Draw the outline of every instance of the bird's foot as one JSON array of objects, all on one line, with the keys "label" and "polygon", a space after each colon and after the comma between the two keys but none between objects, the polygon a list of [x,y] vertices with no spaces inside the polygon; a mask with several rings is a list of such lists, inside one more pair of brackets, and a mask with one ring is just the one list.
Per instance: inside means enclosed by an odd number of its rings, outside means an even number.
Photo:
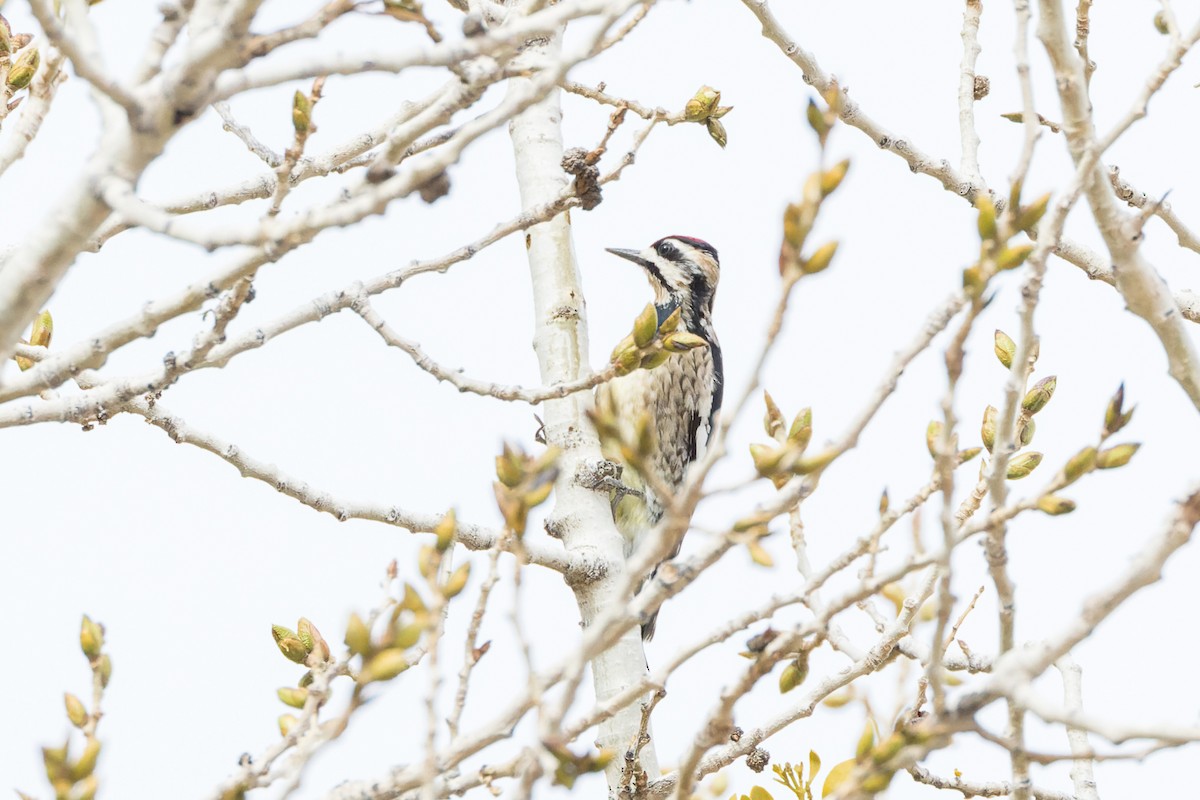
[{"label": "bird's foot", "polygon": [[602,485],[597,487],[597,490],[608,490],[611,494],[611,506],[614,516],[620,503],[626,496],[630,496],[642,499],[646,498],[644,492],[630,487],[626,485],[619,480],[614,478],[607,478],[602,481]]},{"label": "bird's foot", "polygon": [[645,495],[642,491],[629,487],[620,480],[623,470],[621,465],[611,461],[603,460],[588,465],[586,471],[581,469],[578,479],[581,486],[596,491],[610,493],[613,512],[624,497],[631,496],[644,499]]}]

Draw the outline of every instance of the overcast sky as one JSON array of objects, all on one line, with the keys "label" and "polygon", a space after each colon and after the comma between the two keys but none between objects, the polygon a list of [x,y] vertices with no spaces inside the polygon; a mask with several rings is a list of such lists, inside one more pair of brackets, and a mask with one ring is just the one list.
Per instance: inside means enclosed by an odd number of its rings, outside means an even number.
[{"label": "overcast sky", "polygon": [[[0,430],[0,605],[9,652],[0,662],[5,711],[0,728],[0,786],[47,796],[38,747],[64,737],[63,690],[86,695],[89,675],[76,641],[81,612],[105,623],[115,668],[102,723],[102,791],[112,798],[202,797],[234,768],[241,752],[257,753],[277,739],[275,688],[293,683],[302,671],[277,654],[267,628],[308,616],[336,643],[349,612],[374,606],[388,561],[413,576],[420,539],[395,528],[322,516],[129,414],[85,434],[74,424]],[[782,212],[819,156],[802,111],[811,91],[739,2],[663,0],[626,41],[572,76],[650,105],[678,110],[702,83],[722,91],[729,142],[722,152],[699,126],[660,127],[596,210],[571,214],[587,298],[593,364],[600,365],[651,295],[643,277],[604,247],[639,248],[669,233],[701,237],[719,249],[723,273],[715,313],[733,397],[745,383],[775,297]],[[461,394],[428,376],[351,314],[300,328],[218,370],[189,374],[160,401],[175,414],[325,492],[434,514],[456,506],[462,519],[498,526],[491,486],[494,455],[505,439],[533,447],[536,408]],[[1058,393],[1036,420],[1047,473],[1096,436],[1108,398],[1122,380],[1138,411],[1124,438],[1146,443],[1128,468],[1093,476],[1070,492],[1080,509],[1066,518],[1021,518],[1009,535],[1020,641],[1037,640],[1072,619],[1085,595],[1116,575],[1197,474],[1200,420],[1166,370],[1156,339],[1112,289],[1053,259],[1036,322],[1043,341],[1036,377],[1058,374]],[[835,438],[859,411],[895,350],[907,343],[979,251],[970,206],[851,128],[837,129],[829,153],[853,164],[813,236],[843,242],[832,269],[801,284],[765,383],[786,414],[812,406],[816,441]],[[775,1],[775,13],[875,119],[933,156],[958,164],[957,88],[962,4]],[[255,298],[231,328],[244,331],[330,290],[454,249],[519,211],[510,142],[503,129],[480,139],[450,171],[452,194],[429,207],[413,196],[355,228],[331,232],[259,273]],[[483,379],[537,385],[528,269],[519,235],[440,275],[421,276],[376,302],[400,335],[418,340],[434,359]],[[1084,703],[1106,718],[1195,724],[1200,701],[1195,675],[1195,549],[1185,549],[1168,564],[1165,582],[1135,597],[1074,654],[1084,669]],[[936,349],[913,365],[856,450],[839,461],[804,508],[813,561],[821,564],[874,524],[881,489],[903,499],[929,479],[924,427],[939,411],[946,378]],[[50,302],[57,346],[71,343],[232,259],[134,230],[79,259]],[[18,244],[55,205],[96,142],[97,117],[82,80],[66,83],[41,134],[0,185],[0,248]],[[1185,221],[1199,216],[1193,58],[1105,159],[1144,192],[1169,199]],[[798,584],[786,535],[766,541],[779,566],[767,571],[737,550],[663,610],[648,657],[653,665],[728,616]],[[411,673],[388,688],[311,770],[301,796],[318,797],[342,779],[371,778],[418,757],[424,681]],[[1096,4],[1092,22],[1093,102],[1101,130],[1123,115],[1167,46],[1151,24],[1158,2]],[[146,198],[165,201],[261,174],[262,166],[209,110],[176,138],[138,187]],[[1020,110],[1009,4],[987,3],[978,71],[991,78],[991,94],[976,107],[984,177],[1005,192],[1024,133],[1000,114]],[[443,78],[429,69],[329,81],[310,148],[316,153],[378,121]],[[659,761],[676,764],[720,687],[744,669],[738,640],[705,653],[674,677],[655,717]],[[990,354],[993,328],[1015,331],[1020,274],[1006,274],[973,337],[959,401],[963,446],[976,444],[983,407],[1000,402],[1005,372]],[[552,665],[578,637],[572,592],[551,572],[531,567],[520,602],[539,666]],[[524,677],[506,611],[513,598],[506,578],[481,637],[496,642],[480,669],[465,724],[485,719]],[[864,712],[857,706],[820,711],[767,743],[775,761],[803,760],[814,747],[828,766],[851,756]],[[1099,763],[1096,776],[1104,796],[1165,796],[1194,772],[1183,749],[1136,764]],[[155,18],[151,3],[108,0],[91,10],[114,75],[127,75]],[[980,549],[971,543],[956,557],[956,595],[989,587],[960,633],[979,652],[995,651],[995,600]],[[144,372],[187,346],[204,321],[192,313],[113,356],[109,374]],[[277,150],[291,141],[290,96],[298,84],[236,98],[232,111]],[[419,43],[420,28],[373,16],[337,22],[326,45],[297,44],[289,59],[317,48]],[[966,738],[929,761],[935,771],[981,781],[1009,778],[1003,751]],[[1174,288],[1197,288],[1200,264],[1154,219],[1142,250]],[[1025,196],[1059,189],[1072,174],[1061,134],[1041,138]],[[882,725],[915,693],[912,667],[863,680]],[[595,146],[608,113],[577,97],[563,99],[567,146]],[[718,486],[750,476],[746,444],[763,439],[755,403],[737,426]],[[703,504],[696,523],[715,530],[770,490],[762,481],[750,491]],[[738,707],[737,723],[749,729],[783,703],[771,679]],[[1036,41],[1031,45],[1038,111],[1061,119],[1047,62]],[[315,2],[266,2],[259,29],[302,18]],[[344,181],[311,181],[289,199],[284,215],[335,194]],[[874,641],[868,618],[852,609],[838,619],[861,645]],[[1082,207],[1069,220],[1067,234],[1103,252]],[[1031,726],[1031,747],[1064,753],[1062,733]],[[1066,767],[1034,770],[1034,783],[1067,792]],[[740,767],[730,770],[730,792],[767,782]],[[450,619],[450,657],[458,658],[466,608]],[[456,36],[455,12],[428,0],[430,15]],[[937,795],[898,776],[891,797]],[[15,30],[32,30],[24,4],[5,8]],[[846,663],[823,647],[814,659],[814,674]],[[635,126],[626,125],[611,152],[622,154]],[[981,717],[1002,733],[999,705]],[[1039,690],[1058,698],[1057,680],[1041,680]],[[215,212],[214,218],[245,216],[246,207]],[[930,543],[938,506],[924,514]],[[1177,3],[1186,28],[1197,9]]]}]

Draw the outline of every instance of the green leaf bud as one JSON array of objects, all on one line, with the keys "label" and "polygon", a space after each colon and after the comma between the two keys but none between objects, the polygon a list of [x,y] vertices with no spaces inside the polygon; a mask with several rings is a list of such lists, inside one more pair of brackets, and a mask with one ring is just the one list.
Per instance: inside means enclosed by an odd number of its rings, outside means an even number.
[{"label": "green leaf bud", "polygon": [[1016,223],[1017,230],[1028,230],[1036,226],[1047,211],[1051,195],[1048,193],[1039,197],[1032,203],[1022,208],[1017,216]]},{"label": "green leaf bud", "polygon": [[1140,443],[1126,443],[1101,451],[1097,454],[1095,464],[1097,469],[1110,469],[1124,466],[1129,462],[1140,447]]},{"label": "green leaf bud", "polygon": [[750,444],[749,449],[754,465],[759,474],[766,477],[775,473],[787,451],[783,449],[761,444]]},{"label": "green leaf bud", "polygon": [[1070,513],[1075,510],[1076,506],[1075,502],[1071,500],[1057,495],[1047,494],[1038,499],[1037,506],[1038,509],[1049,515],[1054,516]]},{"label": "green leaf bud", "polygon": [[873,748],[870,754],[873,761],[877,764],[883,764],[895,756],[904,746],[906,742],[904,735],[898,732],[893,732],[882,742],[877,747]]},{"label": "green leaf bud", "polygon": [[[654,369],[666,362],[673,353],[665,349],[661,349],[651,353],[641,358],[640,364],[640,368],[645,369]],[[679,334],[671,334],[674,336]]]},{"label": "green leaf bud", "polygon": [[785,421],[782,413],[768,392],[764,390],[764,399],[766,406],[766,411],[764,415],[763,424],[764,429],[767,435],[772,438],[778,440],[784,440],[784,431]]},{"label": "green leaf bud", "polygon": [[1082,449],[1071,458],[1064,467],[1064,474],[1067,484],[1072,483],[1084,474],[1090,471],[1095,467],[1097,455],[1097,448],[1089,446]]},{"label": "green leaf bud", "polygon": [[288,687],[282,687],[277,690],[277,695],[281,702],[293,708],[302,709],[307,701],[309,694],[308,690],[304,688]]},{"label": "green leaf bud", "polygon": [[786,666],[780,676],[779,683],[780,693],[787,693],[802,684],[808,675],[808,657],[806,652],[802,652],[797,658]]},{"label": "green leaf bud", "polygon": [[1035,414],[1042,410],[1051,399],[1056,388],[1056,376],[1050,376],[1039,381],[1025,396],[1022,401],[1022,409],[1029,414]]},{"label": "green leaf bud", "polygon": [[109,654],[102,654],[96,665],[96,672],[99,676],[101,688],[107,688],[109,682],[112,674],[112,662]]},{"label": "green leaf bud", "polygon": [[800,475],[806,475],[824,468],[838,456],[839,452],[834,448],[828,448],[812,455],[806,455],[800,459],[793,468],[793,473]]},{"label": "green leaf bud", "polygon": [[413,622],[406,625],[399,626],[395,629],[394,646],[402,649],[406,649],[416,644],[425,628],[420,622]]},{"label": "green leaf bud", "polygon": [[1022,447],[1028,446],[1032,442],[1036,429],[1036,422],[1031,418],[1021,416],[1016,422],[1016,435],[1017,443]]},{"label": "green leaf bud", "polygon": [[403,651],[397,648],[392,648],[379,653],[369,660],[360,673],[357,681],[363,685],[373,682],[390,680],[398,676],[411,666]]},{"label": "green leaf bud", "polygon": [[68,719],[76,728],[83,728],[88,719],[88,713],[82,701],[76,696],[68,692],[64,694],[64,703]]},{"label": "green leaf bud", "polygon": [[[450,599],[458,595],[465,587],[469,578],[471,562],[464,562],[451,573],[442,588],[442,594],[446,599]],[[553,486],[548,483],[547,486]]]},{"label": "green leaf bud", "polygon": [[991,198],[985,193],[981,193],[974,202],[978,212],[977,227],[980,238],[984,241],[994,240],[997,235],[997,215],[995,205]]},{"label": "green leaf bud", "polygon": [[1011,368],[1016,352],[1016,344],[1007,334],[997,328],[994,335],[994,351],[1001,364],[1006,368]]},{"label": "green leaf bud", "polygon": [[506,444],[502,455],[495,457],[496,475],[500,482],[508,488],[514,488],[524,479],[524,472],[519,456]]},{"label": "green leaf bud", "polygon": [[1026,244],[1003,248],[996,258],[996,266],[1001,271],[1014,269],[1022,265],[1033,251],[1034,246]]},{"label": "green leaf bud", "polygon": [[810,98],[806,111],[806,117],[807,121],[810,126],[818,136],[820,144],[824,146],[831,128],[831,126],[824,113],[816,103],[815,101]]},{"label": "green leaf bud", "polygon": [[406,610],[415,613],[422,613],[427,611],[427,607],[416,588],[411,584],[405,583],[403,597],[398,607],[402,610]]},{"label": "green leaf bud", "polygon": [[769,568],[774,566],[774,561],[770,555],[758,541],[750,541],[746,543],[747,552],[750,556],[753,563],[763,567]]},{"label": "green leaf bud", "polygon": [[928,451],[931,456],[936,459],[938,456],[940,440],[941,440],[944,428],[944,423],[935,420],[930,422],[927,426],[925,437]]},{"label": "green leaf bud", "polygon": [[1016,456],[1010,461],[1006,475],[1008,479],[1013,480],[1024,478],[1031,474],[1042,461],[1043,454],[1036,452],[1028,452]]},{"label": "green leaf bud", "polygon": [[973,447],[962,450],[958,452],[957,457],[959,466],[975,458],[982,452],[982,448],[978,447]]},{"label": "green leaf bud", "polygon": [[93,773],[97,764],[101,748],[101,743],[93,737],[89,737],[79,758],[71,767],[72,777],[77,781],[83,780]]},{"label": "green leaf bud", "polygon": [[789,430],[787,439],[788,443],[802,451],[806,449],[811,440],[813,430],[812,425],[812,411],[809,406],[797,413]]},{"label": "green leaf bud", "polygon": [[682,307],[676,307],[658,327],[658,331],[660,335],[665,335],[677,330],[681,320]]},{"label": "green leaf bud", "polygon": [[996,420],[998,412],[994,406],[988,405],[985,410],[981,427],[981,439],[984,446],[990,454],[992,452],[995,444],[996,430]]},{"label": "green leaf bud", "polygon": [[45,310],[38,314],[33,323],[30,336],[29,344],[42,347],[49,347],[52,339],[53,331],[53,320],[49,311]]},{"label": "green leaf bud", "polygon": [[638,368],[641,362],[642,358],[641,354],[631,341],[630,347],[624,350],[614,351],[611,363],[615,366],[615,371],[618,376],[626,375],[632,372]]},{"label": "green leaf bud", "polygon": [[315,646],[315,638],[313,634],[314,628],[312,624],[307,618],[301,617],[298,621],[296,636],[304,646],[307,653],[311,653]]},{"label": "green leaf bud", "polygon": [[434,528],[433,531],[436,537],[436,547],[440,552],[444,552],[449,549],[454,540],[454,536],[456,529],[456,512],[452,507],[443,517]]},{"label": "green leaf bud", "polygon": [[86,614],[82,617],[80,633],[80,644],[83,654],[90,660],[100,657],[103,644],[103,628]]},{"label": "green leaf bud", "polygon": [[364,620],[356,613],[352,613],[348,621],[344,640],[351,653],[357,655],[364,655],[371,651],[370,631]]},{"label": "green leaf bud", "polygon": [[25,88],[30,84],[40,64],[40,55],[37,48],[30,48],[21,52],[13,63],[8,72],[7,79],[8,88],[15,91]]},{"label": "green leaf bud", "polygon": [[653,340],[658,329],[657,310],[653,304],[647,304],[639,314],[635,321],[633,329],[633,340],[637,347],[644,348]]},{"label": "green leaf bud", "polygon": [[688,351],[694,349],[708,346],[708,342],[702,337],[687,331],[677,331],[666,336],[663,341],[663,346],[666,351],[673,353],[679,353]]},{"label": "green leaf bud", "polygon": [[810,256],[806,259],[802,260],[800,266],[802,271],[806,274],[814,274],[825,270],[830,264],[838,248],[839,244],[836,240],[825,244],[820,247]]},{"label": "green leaf bud", "polygon": [[828,196],[838,188],[848,172],[850,161],[845,159],[822,173],[820,180],[820,187],[823,195]]},{"label": "green leaf bud", "polygon": [[297,134],[303,135],[309,133],[311,122],[312,105],[310,98],[301,91],[296,90],[293,97],[292,119],[294,128]]},{"label": "green leaf bud", "polygon": [[286,737],[296,725],[299,721],[297,717],[289,713],[281,715],[278,719],[277,722],[281,736]]},{"label": "green leaf bud", "polygon": [[727,132],[723,124],[716,118],[710,117],[705,122],[707,130],[710,136],[720,147],[725,148],[727,144]]},{"label": "green leaf bud", "polygon": [[894,776],[894,772],[874,772],[863,779],[861,786],[862,790],[872,796],[882,792],[887,789]]},{"label": "green leaf bud", "polygon": [[717,108],[720,100],[720,92],[706,85],[701,87],[685,105],[684,114],[685,120],[691,122],[700,122],[708,120]]},{"label": "green leaf bud", "polygon": [[308,652],[303,643],[298,638],[292,637],[286,637],[276,641],[277,646],[282,654],[291,661],[298,664],[303,664],[307,661]]},{"label": "green leaf bud", "polygon": [[1109,436],[1121,430],[1131,419],[1134,409],[1131,408],[1128,412],[1123,412],[1124,392],[1123,382],[1111,399],[1106,409],[1104,420],[1104,435]]},{"label": "green leaf bud", "polygon": [[975,297],[979,296],[983,291],[987,284],[987,279],[983,271],[979,265],[974,265],[963,270],[962,277],[962,283],[964,291],[970,296]]},{"label": "green leaf bud", "polygon": [[872,719],[868,718],[865,723],[863,730],[856,744],[856,759],[860,761],[866,757],[874,747],[876,736],[876,730],[875,725]]}]

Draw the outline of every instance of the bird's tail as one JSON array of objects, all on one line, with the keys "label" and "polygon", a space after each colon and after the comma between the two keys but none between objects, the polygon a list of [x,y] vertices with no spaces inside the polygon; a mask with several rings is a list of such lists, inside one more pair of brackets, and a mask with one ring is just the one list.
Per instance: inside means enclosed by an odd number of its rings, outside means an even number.
[{"label": "bird's tail", "polygon": [[[657,608],[651,612],[641,624],[641,633],[644,641],[649,641],[653,638],[656,628],[657,617],[661,608]],[[636,594],[641,591],[641,588],[653,580],[657,573],[658,567],[656,566],[646,578],[639,584]]]},{"label": "bird's tail", "polygon": [[656,628],[656,624],[659,611],[657,609],[651,613],[647,619],[642,623],[641,628],[642,637],[644,641],[649,641],[653,638]]}]

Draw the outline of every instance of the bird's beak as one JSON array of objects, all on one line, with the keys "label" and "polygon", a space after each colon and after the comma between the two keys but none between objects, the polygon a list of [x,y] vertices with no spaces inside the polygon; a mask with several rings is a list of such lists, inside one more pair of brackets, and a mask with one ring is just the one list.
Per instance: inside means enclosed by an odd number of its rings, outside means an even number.
[{"label": "bird's beak", "polygon": [[651,264],[650,262],[641,256],[639,251],[630,249],[612,248],[606,248],[607,252],[633,262],[644,268],[648,268]]}]

